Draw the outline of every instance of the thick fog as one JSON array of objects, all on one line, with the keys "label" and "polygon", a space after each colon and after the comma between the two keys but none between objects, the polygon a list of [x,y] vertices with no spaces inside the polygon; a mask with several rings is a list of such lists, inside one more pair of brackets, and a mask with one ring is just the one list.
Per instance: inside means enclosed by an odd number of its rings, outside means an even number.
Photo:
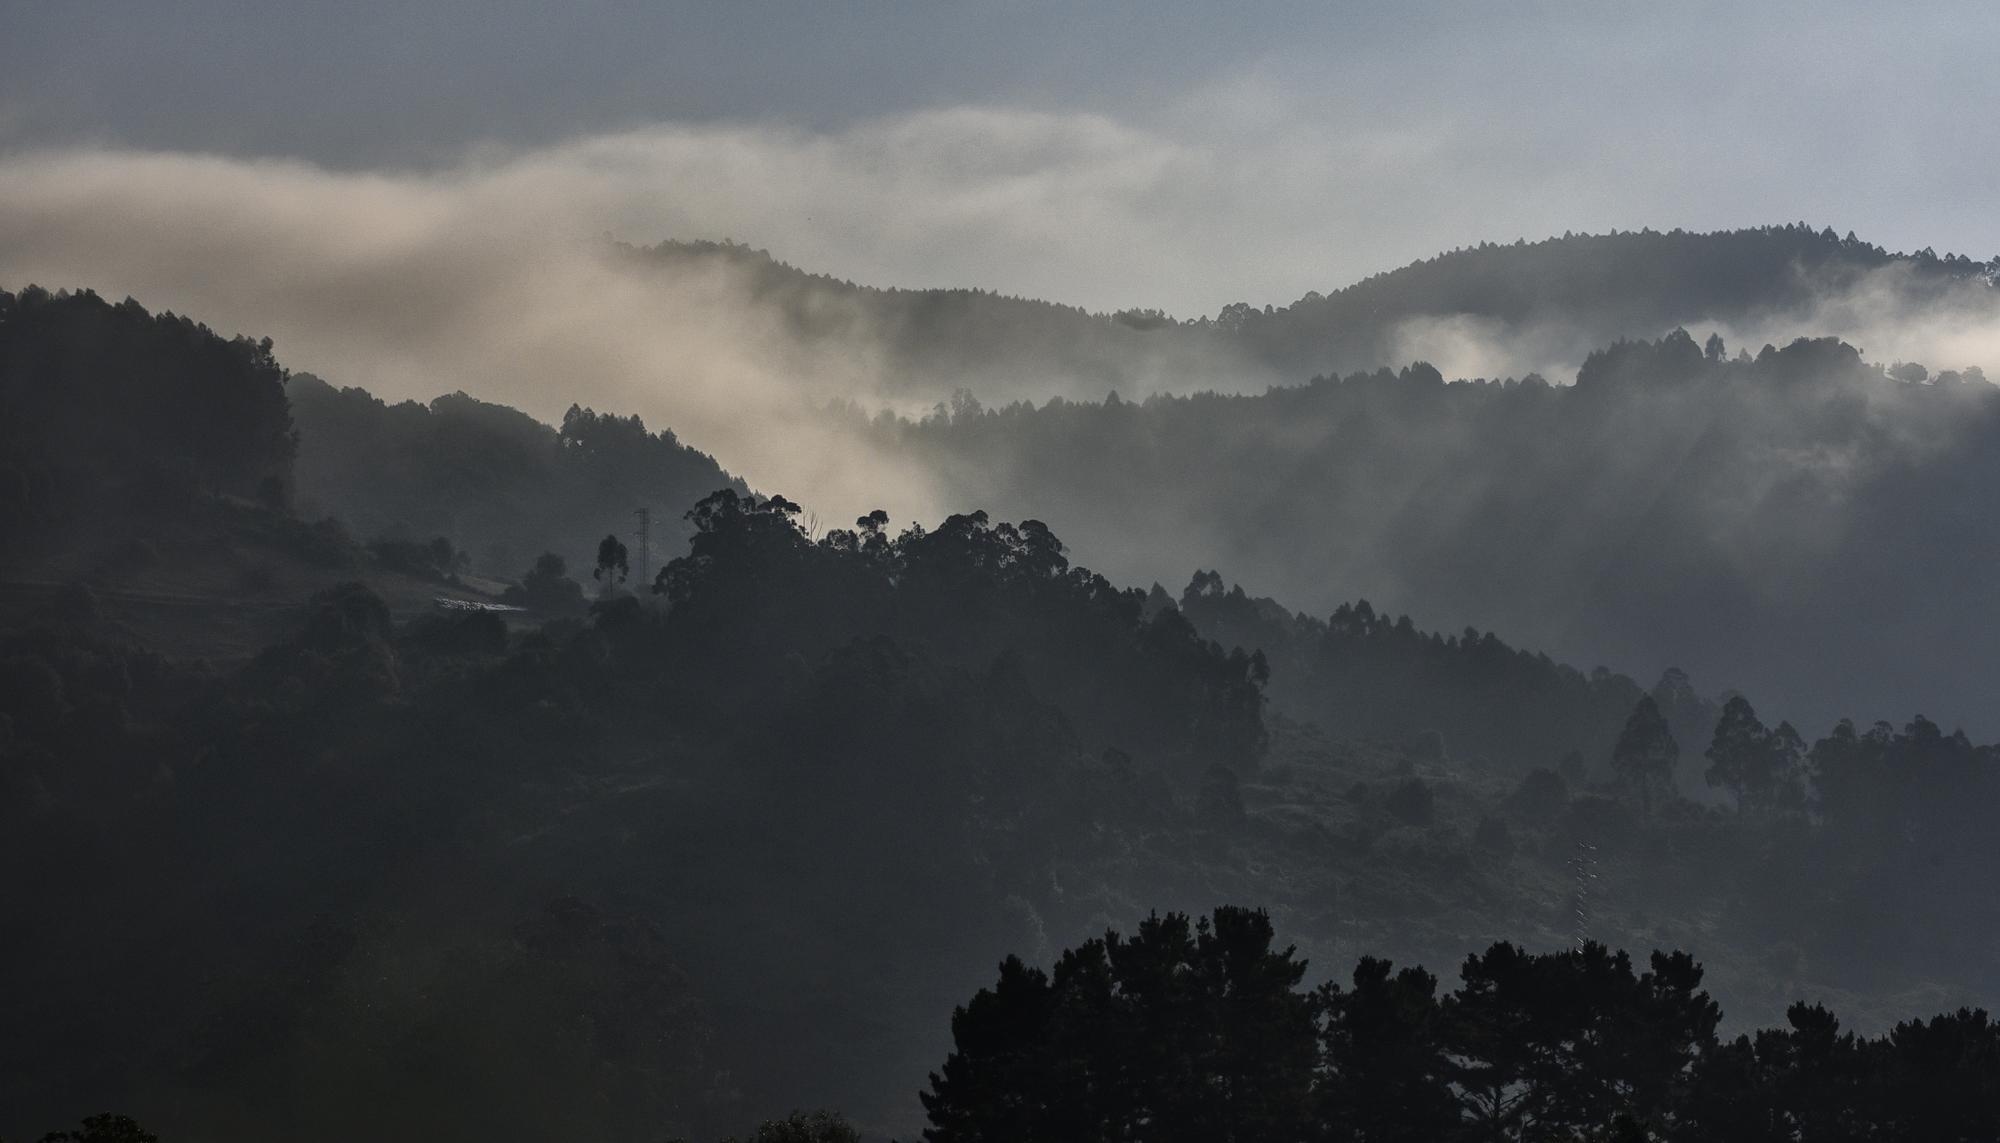
[{"label": "thick fog", "polygon": [[[1776,312],[1745,314],[1728,305],[1693,306],[1672,315],[1672,323],[1721,335],[1732,348],[1783,344],[1799,336],[1836,336],[1862,349],[1871,360],[1928,362],[1941,369],[1977,365],[1991,371],[2000,361],[2000,320],[1991,291],[1977,281],[1942,290],[1915,282],[1910,264],[1897,263],[1855,275],[1817,276],[1803,270],[1797,273],[1799,301]],[[1573,315],[1551,314],[1522,324],[1480,314],[1450,313],[1410,318],[1391,327],[1380,362],[1342,362],[1341,369],[1399,366],[1421,360],[1433,364],[1447,378],[1517,378],[1533,373],[1559,384],[1570,382],[1584,358],[1618,338],[1655,338],[1669,331],[1658,315],[1633,314],[1621,319],[1584,321]]]},{"label": "thick fog", "polygon": [[[225,332],[273,337],[286,364],[396,400],[462,390],[554,421],[571,402],[639,414],[713,454],[756,486],[801,494],[829,520],[881,505],[904,519],[967,506],[938,499],[933,481],[904,462],[858,455],[818,411],[831,400],[915,414],[965,388],[984,403],[1196,391],[1255,392],[1318,372],[1433,360],[1449,375],[1569,377],[1586,353],[1618,336],[1658,336],[1670,317],[1723,329],[1735,344],[1806,334],[1844,336],[1880,360],[1993,361],[1994,324],[1931,292],[1916,309],[1889,273],[1841,281],[1760,327],[1733,313],[1534,315],[1521,322],[1444,311],[1420,316],[1333,354],[1248,355],[1223,338],[1171,328],[1147,333],[1045,306],[990,311],[947,325],[948,304],[906,305],[884,329],[883,308],[825,282],[776,298],[730,258],[637,261],[613,254],[607,241],[736,236],[766,244],[799,267],[873,284],[1039,291],[1052,302],[1149,307],[1303,275],[1331,290],[1357,254],[1338,239],[1382,203],[1383,188],[1328,174],[1346,158],[1301,159],[1273,132],[1229,133],[1215,119],[1168,134],[1100,117],[970,107],[876,120],[827,134],[754,126],[662,126],[535,149],[478,151],[445,168],[340,173],[300,162],[93,149],[21,152],[0,161],[0,281],[84,287],[193,315]],[[964,343],[954,354],[907,352],[913,326],[933,343]],[[1352,145],[1385,148],[1376,160],[1394,159],[1403,145],[1387,138]],[[935,279],[901,278],[919,264]]]},{"label": "thick fog", "polygon": [[[90,288],[196,316],[223,331],[274,337],[287,364],[397,400],[461,390],[554,420],[570,402],[638,413],[707,450],[764,488],[805,489],[842,508],[889,493],[901,512],[932,508],[915,473],[874,469],[820,433],[813,407],[833,398],[921,409],[966,379],[928,378],[913,391],[900,383],[866,324],[803,345],[721,264],[631,270],[602,237],[760,235],[767,228],[829,236],[792,254],[804,263],[831,245],[849,256],[829,261],[856,275],[882,271],[869,249],[958,248],[964,277],[940,285],[991,285],[975,271],[988,256],[1064,252],[1063,267],[1172,249],[1148,201],[1191,161],[1170,147],[1104,121],[967,110],[888,121],[833,138],[764,130],[664,128],[470,161],[443,174],[334,173],[300,163],[240,161],[196,155],[87,151],[17,155],[0,164],[0,281]],[[1022,392],[1042,396],[1066,390],[1062,376],[1024,378]],[[1175,375],[1232,378],[1212,357]],[[1093,376],[1090,396],[1109,388]]]}]

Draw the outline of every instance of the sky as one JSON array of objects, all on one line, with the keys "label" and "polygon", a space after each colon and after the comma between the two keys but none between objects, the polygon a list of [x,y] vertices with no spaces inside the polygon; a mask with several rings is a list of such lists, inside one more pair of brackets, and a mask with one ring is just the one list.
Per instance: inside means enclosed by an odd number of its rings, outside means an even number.
[{"label": "sky", "polygon": [[2000,255],[2000,215],[1989,208],[2000,174],[1999,4],[1501,4],[883,3],[440,2],[411,4],[0,0],[0,178],[115,161],[139,180],[163,158],[344,189],[391,184],[469,202],[530,176],[584,185],[574,199],[545,203],[533,220],[550,231],[631,239],[737,237],[808,268],[882,285],[977,285],[1103,309],[1154,305],[1187,317],[1239,300],[1279,304],[1463,244],[1613,228],[1704,229],[1805,219],[1897,248]]}]

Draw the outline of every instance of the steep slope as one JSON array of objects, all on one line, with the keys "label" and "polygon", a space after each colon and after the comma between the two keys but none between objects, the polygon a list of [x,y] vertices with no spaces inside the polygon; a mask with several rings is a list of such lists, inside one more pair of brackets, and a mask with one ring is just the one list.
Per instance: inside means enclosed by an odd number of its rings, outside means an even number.
[{"label": "steep slope", "polygon": [[[485,575],[515,578],[543,551],[557,552],[573,567],[589,567],[599,541],[608,533],[626,536],[637,528],[640,508],[651,512],[657,564],[689,534],[681,515],[686,505],[718,487],[748,490],[709,456],[681,443],[672,431],[649,432],[639,418],[572,407],[559,428],[546,425],[517,410],[455,393],[422,403],[389,404],[358,388],[337,389],[309,373],[292,376],[285,387],[298,433],[297,499],[303,513],[336,515],[358,536],[420,540],[443,535]],[[638,581],[649,582],[655,568],[634,568]],[[632,559],[639,559],[637,540],[631,540]]]}]

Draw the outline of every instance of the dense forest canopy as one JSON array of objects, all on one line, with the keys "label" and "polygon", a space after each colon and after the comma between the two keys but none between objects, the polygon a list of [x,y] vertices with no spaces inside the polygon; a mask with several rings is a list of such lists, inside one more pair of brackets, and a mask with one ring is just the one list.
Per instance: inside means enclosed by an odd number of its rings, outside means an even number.
[{"label": "dense forest canopy", "polygon": [[1914,708],[1991,733],[1984,672],[2000,606],[1984,568],[2000,550],[1987,495],[2000,445],[2000,393],[1979,370],[1870,365],[1850,345],[1822,337],[1749,352],[1678,330],[1659,340],[1619,342],[1590,355],[1572,385],[1485,379],[1449,381],[1425,362],[1237,396],[1213,394],[987,408],[971,398],[917,421],[876,418],[858,426],[881,449],[919,459],[954,496],[1013,513],[1030,505],[1078,542],[1082,556],[1128,579],[1178,577],[1190,566],[1218,569],[1318,617],[1357,597],[1447,630],[1478,626],[1584,664],[1615,664],[1652,674],[1677,666],[1712,686],[1745,689],[1802,725],[1823,727],[1847,712],[1883,715]]},{"label": "dense forest canopy", "polygon": [[681,514],[687,504],[720,486],[748,490],[710,457],[681,443],[672,431],[650,432],[639,418],[572,406],[558,427],[462,393],[391,405],[358,388],[339,389],[310,374],[290,374],[274,359],[270,340],[226,339],[188,318],[150,314],[132,298],[112,305],[91,291],[29,289],[0,297],[0,533],[29,544],[62,544],[86,516],[115,520],[152,513],[181,516],[198,497],[222,495],[309,520],[335,520],[339,534],[366,545],[384,565],[439,576],[469,571],[512,579],[550,550],[582,566],[607,530],[637,535],[641,509],[650,514],[661,558],[688,535]]},{"label": "dense forest canopy", "polygon": [[[1457,748],[1466,762],[1484,770],[1519,774],[1569,758],[1606,759],[1627,717],[1646,692],[1630,677],[1600,668],[1588,674],[1543,654],[1512,648],[1494,634],[1470,628],[1455,636],[1422,631],[1406,616],[1379,615],[1367,600],[1341,604],[1326,620],[1288,612],[1273,599],[1251,599],[1238,584],[1225,589],[1219,573],[1198,571],[1177,603],[1200,633],[1226,646],[1257,648],[1271,668],[1269,695],[1273,709],[1345,738],[1373,738],[1403,744],[1425,742],[1434,753]],[[1695,742],[1716,724],[1716,706],[1698,694],[1684,672],[1669,669],[1650,692],[1672,714],[1678,735]],[[1702,775],[1689,771],[1678,782],[1687,793],[1702,797]]]},{"label": "dense forest canopy", "polygon": [[487,575],[515,576],[543,549],[583,562],[605,531],[632,532],[637,509],[647,508],[658,522],[661,552],[685,538],[679,517],[686,504],[720,486],[744,487],[708,456],[680,443],[672,431],[649,432],[639,418],[575,407],[553,428],[508,407],[453,393],[425,403],[389,404],[357,388],[339,389],[309,374],[298,374],[285,385],[300,440],[296,465],[297,496],[302,513],[336,515],[360,535],[414,539],[445,535]]},{"label": "dense forest canopy", "polygon": [[[598,604],[591,617],[512,632],[493,613],[444,613],[401,623],[360,583],[317,595],[289,637],[238,668],[179,665],[119,644],[87,606],[66,604],[7,637],[6,863],[19,931],[67,937],[9,944],[9,1104],[50,1123],[107,1100],[177,1129],[336,1139],[396,1122],[526,1140],[554,1129],[711,1131],[800,1102],[839,1104],[876,1123],[908,1122],[907,1079],[938,1058],[941,1015],[1003,948],[1037,957],[1140,910],[1255,894],[1320,951],[1357,947],[1437,964],[1476,951],[1466,933],[1500,928],[1559,945],[1570,938],[1570,864],[1580,843],[1596,847],[1591,930],[1627,943],[1693,946],[1714,966],[1717,992],[1752,1020],[1772,1020],[1802,992],[1847,996],[1876,1029],[1920,989],[1971,997],[1989,991],[1999,914],[1962,895],[1963,878],[1997,857],[1977,808],[1993,798],[1994,753],[1918,718],[1903,731],[1843,727],[1806,749],[1733,703],[1706,742],[1676,743],[1660,700],[1640,694],[1605,754],[1518,777],[1455,756],[1442,742],[1336,742],[1265,713],[1266,659],[1202,640],[1178,610],[1070,565],[1049,529],[968,514],[893,534],[880,514],[811,538],[793,502],[722,489],[692,508],[692,543],[653,577],[660,611],[627,594]],[[1676,796],[1654,765],[1700,754],[1728,801],[1705,811]],[[1522,660],[1480,638],[1459,674],[1504,686]],[[1338,625],[1365,644],[1383,631],[1357,604]],[[588,1013],[587,1036],[538,1035],[564,1013]],[[326,1076],[381,1093],[365,1107],[337,1098]],[[107,928],[163,934],[142,946],[112,939]]]},{"label": "dense forest canopy", "polygon": [[2000,1029],[1983,1009],[1903,1022],[1880,1037],[1857,1037],[1823,1006],[1793,1005],[1783,1027],[1719,1037],[1720,1009],[1703,989],[1703,968],[1683,953],[1654,952],[1644,968],[1594,942],[1536,956],[1504,941],[1464,958],[1458,988],[1442,994],[1432,973],[1365,956],[1350,979],[1302,990],[1308,966],[1294,948],[1278,948],[1269,916],[1226,906],[1210,916],[1150,915],[1129,938],[1113,930],[1064,952],[1046,972],[1009,957],[997,981],[953,1013],[954,1049],[924,1091],[929,1143],[1041,1139],[1132,1138],[1193,1143],[1219,1139],[1317,1139],[1340,1143],[1386,1140],[1689,1140],[1984,1139],[2000,1131]]},{"label": "dense forest canopy", "polygon": [[0,291],[0,536],[58,525],[79,512],[112,505],[157,504],[168,508],[202,494],[224,493],[281,503],[288,489],[295,444],[283,386],[284,372],[273,358],[270,340],[223,339],[195,321],[168,313],[153,316],[132,299],[113,305],[89,291],[53,293],[31,286],[16,294]]},{"label": "dense forest canopy", "polygon": [[[8,1103],[52,1110],[109,1085],[132,1096],[165,1081],[168,1119],[207,1123],[237,1100],[263,1129],[298,1138],[346,1138],[376,1115],[481,1123],[489,1137],[527,1137],[555,1123],[699,1125],[815,1087],[852,1105],[883,1097],[890,1063],[922,1048],[902,1035],[989,945],[1037,927],[1038,871],[1059,852],[1099,850],[1079,815],[1179,816],[1171,783],[1253,768],[1265,747],[1254,660],[1200,641],[1175,612],[1143,616],[1142,598],[1068,566],[1047,530],[962,517],[890,538],[875,519],[812,542],[791,521],[787,501],[746,499],[725,488],[696,507],[694,544],[657,577],[673,607],[654,615],[629,595],[600,606],[594,619],[512,638],[493,613],[446,614],[395,627],[382,601],[358,582],[316,596],[294,635],[236,670],[183,666],[104,641],[87,609],[61,611],[7,639],[6,864],[21,933],[70,933],[92,949],[58,966],[41,940],[11,944]],[[385,1090],[383,1107],[319,1108],[289,1102],[289,1085],[330,1071]],[[871,1007],[889,1026],[863,1039],[884,1055],[847,1079],[825,1070],[853,1012]],[[534,1030],[570,1005],[598,1013],[584,1041],[544,1044]],[[729,1011],[732,1027],[715,1030],[676,963],[702,967],[707,999]],[[856,982],[825,1011],[808,1001],[827,972]],[[108,926],[174,934],[146,949],[108,938]],[[704,922],[667,939],[651,921],[690,909]],[[49,863],[81,846],[92,859],[51,878]],[[795,1045],[790,1056],[756,1044],[779,1027]],[[226,905],[233,922],[220,931],[192,923]],[[157,1014],[141,1029],[121,1025],[135,1003]],[[115,1063],[95,1053],[113,1035],[128,1044]],[[571,898],[624,901],[616,914]]]}]

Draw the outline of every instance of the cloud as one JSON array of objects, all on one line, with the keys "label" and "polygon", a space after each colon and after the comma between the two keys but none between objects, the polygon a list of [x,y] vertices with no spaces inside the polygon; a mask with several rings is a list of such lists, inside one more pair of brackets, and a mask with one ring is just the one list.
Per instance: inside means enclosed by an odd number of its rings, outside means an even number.
[{"label": "cloud", "polygon": [[[1486,205],[1558,180],[1560,171],[1504,155],[1478,120],[1406,112],[1385,121],[1304,110],[1286,83],[1256,74],[1191,90],[1142,122],[1103,115],[967,105],[889,116],[821,132],[770,124],[663,124],[538,147],[481,147],[432,168],[337,171],[302,162],[81,147],[0,156],[0,284],[88,287],[192,315],[225,332],[273,337],[287,364],[397,400],[462,390],[554,420],[571,401],[640,414],[714,454],[758,486],[815,499],[829,519],[880,504],[903,517],[936,513],[922,473],[862,463],[813,408],[830,397],[909,407],[948,395],[957,378],[899,376],[882,337],[857,313],[836,338],[801,341],[732,268],[641,269],[608,255],[604,233],[640,243],[666,237],[744,237],[803,267],[871,284],[975,286],[1091,306],[1164,305],[1186,314],[1234,299],[1283,301],[1406,261],[1422,235],[1484,227]],[[1403,357],[1430,357],[1452,374],[1512,375],[1534,368],[1560,380],[1588,348],[1565,330],[1500,331],[1451,318],[1404,330]],[[1971,332],[1943,317],[1908,323],[1859,293],[1825,309],[1826,331],[1868,330],[1871,355],[1990,362],[1991,326]],[[1143,362],[1137,388],[1258,388],[1271,379],[1223,356]],[[1009,379],[1016,391],[979,394],[1102,397],[1105,370]],[[1488,153],[1496,185],[1439,181],[1435,171]]]},{"label": "cloud", "polygon": [[[753,304],[741,272],[722,266],[643,269],[611,256],[603,238],[742,236],[773,248],[790,262],[872,284],[967,285],[1106,303],[1119,284],[1148,283],[1167,293],[1210,274],[1201,249],[1270,227],[1245,217],[1204,238],[1200,220],[1254,177],[1218,148],[1094,116],[965,106],[875,120],[830,134],[765,125],[661,125],[536,148],[477,148],[442,169],[344,172],[301,162],[99,148],[44,149],[0,158],[0,283],[89,288],[194,316],[223,332],[273,337],[286,364],[399,400],[461,389],[554,420],[571,401],[643,414],[653,426],[669,426],[765,489],[812,489],[832,515],[881,504],[907,514],[934,512],[918,474],[863,467],[811,409],[832,396],[874,404],[913,399],[908,378],[894,378],[879,336],[857,318],[839,339],[796,340],[772,307]],[[1177,370],[1211,386],[1232,383],[1227,365],[1212,360]],[[949,394],[952,379],[937,377],[914,393],[920,404]],[[1107,384],[1079,380],[1070,395],[1101,396]],[[1041,397],[1069,390],[1059,377],[1038,380]]]},{"label": "cloud", "polygon": [[1429,361],[1447,379],[1522,377],[1534,372],[1555,383],[1571,381],[1578,366],[1598,340],[1572,325],[1546,322],[1519,328],[1490,316],[1459,313],[1408,319],[1396,325],[1389,336],[1390,361]]},{"label": "cloud", "polygon": [[[1920,278],[1909,262],[1897,262],[1835,281],[1805,281],[1800,306],[1771,311],[1690,315],[1680,323],[1701,341],[1711,332],[1722,336],[1731,355],[1742,349],[1755,353],[1766,344],[1782,346],[1801,336],[1837,336],[1854,345],[1875,362],[1918,361],[1934,371],[1977,366],[1991,374],[2000,368],[2000,304],[1994,291],[1975,279],[1944,284]],[[1632,321],[1623,327],[1553,316],[1512,324],[1487,315],[1457,313],[1420,316],[1397,323],[1388,339],[1390,362],[1428,360],[1447,378],[1520,377],[1534,371],[1557,383],[1567,383],[1588,354],[1618,337],[1654,339],[1670,330]]]}]

